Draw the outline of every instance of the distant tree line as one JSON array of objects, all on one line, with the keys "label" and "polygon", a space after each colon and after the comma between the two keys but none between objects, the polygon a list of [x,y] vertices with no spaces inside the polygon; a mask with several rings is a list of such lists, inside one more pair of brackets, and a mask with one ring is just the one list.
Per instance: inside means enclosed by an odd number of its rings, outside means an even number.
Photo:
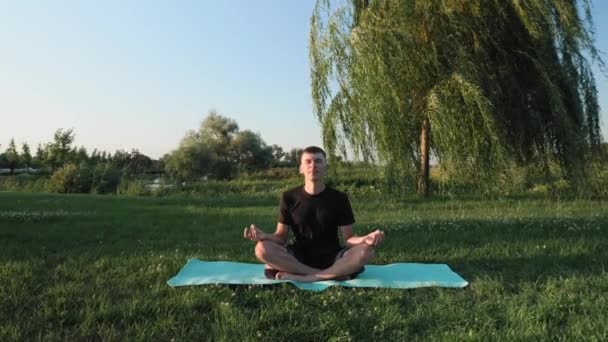
[{"label": "distant tree line", "polygon": [[17,169],[35,170],[40,173],[52,174],[68,164],[85,164],[92,166],[103,164],[109,164],[129,175],[138,175],[160,167],[157,162],[135,149],[130,152],[118,149],[114,154],[95,149],[89,154],[86,148],[73,146],[75,135],[72,129],[59,129],[54,133],[53,141],[45,144],[39,144],[34,155],[32,155],[30,147],[27,143],[22,143],[19,150],[13,138],[11,139],[4,153],[0,153],[0,168],[9,170],[9,174],[14,174]]},{"label": "distant tree line", "polygon": [[72,129],[59,129],[54,133],[53,140],[47,143],[38,145],[36,152],[32,155],[29,145],[24,142],[19,150],[13,138],[4,152],[0,154],[0,169],[8,169],[8,173],[12,175],[18,170],[22,173],[33,173],[51,176],[47,187],[49,191],[59,192],[93,192],[102,193],[115,192],[121,182],[155,170],[163,169],[159,163],[135,149],[130,152],[122,150],[116,150],[113,154],[95,149],[90,153],[83,147],[74,146],[75,135]]},{"label": "distant tree line", "polygon": [[19,148],[14,139],[10,140],[7,147],[0,155],[0,169],[4,170],[3,174],[33,173],[49,177],[47,189],[54,192],[103,193],[116,192],[121,185],[141,178],[146,174],[165,174],[170,178],[178,181],[211,179],[216,180],[233,179],[245,173],[252,173],[273,168],[288,168],[297,166],[300,149],[285,151],[278,145],[267,145],[260,135],[249,130],[240,130],[236,121],[211,111],[201,124],[198,130],[188,131],[178,147],[158,160],[154,160],[135,149],[130,151],[118,150],[112,153],[95,149],[90,153],[82,146],[78,147],[74,145],[75,135],[73,129],[60,129],[55,132],[51,142],[39,144],[34,154],[27,143],[22,143]]}]

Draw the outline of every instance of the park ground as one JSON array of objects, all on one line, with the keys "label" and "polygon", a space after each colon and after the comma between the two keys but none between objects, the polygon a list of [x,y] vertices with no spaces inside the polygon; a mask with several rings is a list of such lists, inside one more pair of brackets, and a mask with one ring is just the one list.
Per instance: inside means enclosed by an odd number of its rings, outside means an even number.
[{"label": "park ground", "polygon": [[289,284],[269,286],[233,286],[217,285],[172,288],[165,283],[191,258],[255,262],[252,243],[242,238],[243,226],[255,223],[269,231],[276,225],[278,194],[252,195],[149,197],[0,192],[0,340],[330,340],[528,340],[606,340],[608,336],[608,203],[600,199],[553,199],[535,196],[506,197],[498,199],[468,198],[392,198],[376,195],[351,197],[356,217],[356,232],[362,234],[376,227],[387,231],[387,241],[378,251],[375,264],[403,262],[445,263],[471,283],[464,289],[424,288],[407,290],[331,288],[321,293],[302,291]]}]

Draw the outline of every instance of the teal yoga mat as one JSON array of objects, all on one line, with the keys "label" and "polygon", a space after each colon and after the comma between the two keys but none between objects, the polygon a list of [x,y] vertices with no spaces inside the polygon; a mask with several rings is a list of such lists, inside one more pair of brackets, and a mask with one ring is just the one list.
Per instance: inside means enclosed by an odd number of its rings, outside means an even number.
[{"label": "teal yoga mat", "polygon": [[322,291],[331,286],[389,288],[399,288],[404,289],[435,286],[442,287],[462,288],[469,284],[445,264],[400,263],[384,265],[365,265],[365,271],[355,279],[346,281],[324,281],[312,283],[306,283],[284,280],[271,280],[264,277],[264,265],[260,264],[219,261],[211,262],[194,259],[190,259],[177,275],[166,282],[171,286],[181,286],[211,284],[226,284],[259,285],[283,283],[290,282],[300,289],[315,291]]}]

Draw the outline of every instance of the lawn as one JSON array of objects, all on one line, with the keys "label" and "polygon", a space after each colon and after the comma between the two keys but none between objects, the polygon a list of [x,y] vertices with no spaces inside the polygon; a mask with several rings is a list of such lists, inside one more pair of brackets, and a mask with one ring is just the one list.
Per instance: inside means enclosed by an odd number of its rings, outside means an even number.
[{"label": "lawn", "polygon": [[321,294],[299,290],[288,284],[269,286],[204,286],[172,288],[165,284],[190,258],[254,262],[253,244],[242,239],[243,226],[255,223],[270,231],[276,223],[278,195],[238,197],[234,195],[210,198],[171,198],[70,195],[0,192],[0,341],[23,340],[325,340],[507,340],[608,340],[608,203],[598,200],[553,200],[540,198],[472,199],[430,199],[351,198],[357,220],[356,231],[361,234],[376,227],[387,231],[387,242],[378,250],[376,263],[411,262],[445,263],[471,283],[464,289],[427,288],[408,290],[330,288]]}]

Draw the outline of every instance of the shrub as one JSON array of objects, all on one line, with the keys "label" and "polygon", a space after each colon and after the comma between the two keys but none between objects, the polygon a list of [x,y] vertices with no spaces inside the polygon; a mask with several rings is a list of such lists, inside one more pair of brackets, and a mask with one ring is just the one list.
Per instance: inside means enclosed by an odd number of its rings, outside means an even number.
[{"label": "shrub", "polygon": [[54,172],[48,184],[49,189],[48,190],[52,192],[65,193],[87,193],[91,191],[92,177],[91,171],[88,166],[84,163],[77,165],[73,163],[69,163]]},{"label": "shrub", "polygon": [[128,177],[123,177],[117,189],[117,193],[121,195],[134,196],[144,196],[152,194],[149,189],[148,189],[143,181],[137,180],[130,180],[126,178]]},{"label": "shrub", "polygon": [[93,168],[92,187],[92,192],[100,194],[113,193],[117,192],[118,185],[120,184],[121,178],[121,171],[115,167],[108,163],[102,163],[97,165]]},{"label": "shrub", "polygon": [[10,176],[0,176],[0,191],[13,191],[36,192],[43,192],[46,190],[47,186],[48,177],[44,176],[37,175],[23,174],[18,175]]}]

